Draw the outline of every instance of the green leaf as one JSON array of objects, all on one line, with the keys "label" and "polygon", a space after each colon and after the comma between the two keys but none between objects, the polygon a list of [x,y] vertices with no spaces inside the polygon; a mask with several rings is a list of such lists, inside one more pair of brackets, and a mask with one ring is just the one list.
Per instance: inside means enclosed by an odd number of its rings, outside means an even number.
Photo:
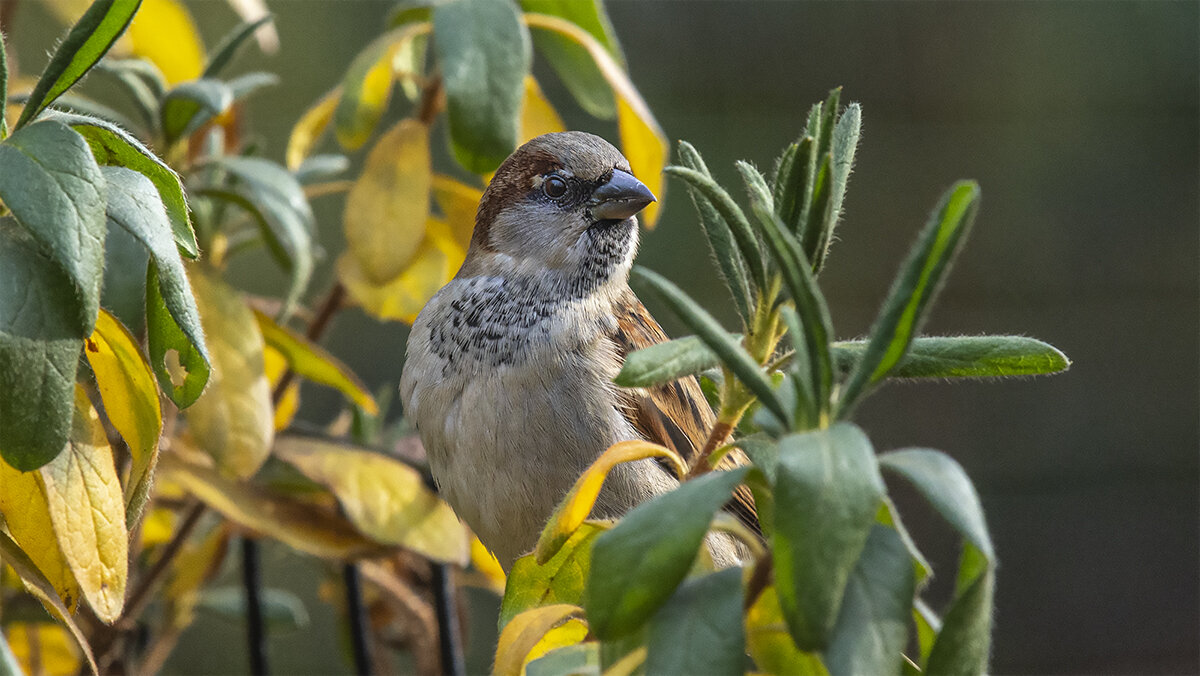
[{"label": "green leaf", "polygon": [[880,455],[879,462],[882,467],[900,475],[910,482],[965,539],[958,576],[955,597],[945,617],[929,657],[927,673],[981,673],[986,670],[990,636],[995,554],[978,496],[962,467],[946,454],[928,449],[906,449]]},{"label": "green leaf", "polygon": [[913,603],[912,614],[916,630],[917,645],[919,652],[919,663],[923,669],[927,664],[928,658],[938,633],[942,626],[941,620],[927,604],[918,597]]},{"label": "green leaf", "polygon": [[649,625],[648,654],[645,666],[645,674],[722,674],[739,675],[744,673],[745,633],[741,617],[743,602],[741,568],[730,568],[683,583],[658,611]]},{"label": "green leaf", "polygon": [[[333,111],[333,120],[337,139],[343,148],[353,150],[362,146],[369,138],[388,106],[396,76],[395,59],[407,50],[418,51],[423,55],[426,37],[431,25],[423,23],[405,24],[391,30],[371,42],[354,58],[342,79],[341,94]],[[414,70],[420,64],[413,63]]]},{"label": "green leaf", "polygon": [[[647,387],[673,381],[720,365],[721,361],[699,336],[687,336],[637,350],[627,355],[621,370],[613,381],[623,387]],[[731,339],[740,340],[741,335],[731,335]]]},{"label": "green leaf", "polygon": [[[615,101],[607,81],[586,50],[563,36],[545,31],[538,31],[533,36],[533,44],[554,69],[568,90],[582,108],[593,117],[608,120],[616,116]],[[610,21],[600,0],[521,0],[522,11],[560,17],[575,24],[596,38],[620,65],[625,64]]]},{"label": "green leaf", "polygon": [[994,550],[987,528],[980,500],[969,478],[961,466],[949,456],[942,452],[930,449],[904,449],[879,455],[879,463],[882,468],[898,474],[908,480],[955,529],[990,560],[994,558]]},{"label": "green leaf", "polygon": [[[261,590],[262,613],[269,629],[273,631],[293,631],[305,628],[309,625],[309,616],[302,600],[292,592],[283,589],[265,588]],[[246,606],[244,590],[239,586],[226,586],[201,590],[197,601],[196,608],[210,613],[227,621],[240,625],[246,621]]]},{"label": "green leaf", "polygon": [[824,217],[827,212],[830,198],[830,177],[832,157],[828,152],[817,156],[817,169],[812,181],[811,198],[806,211],[802,213],[800,221],[801,230],[798,237],[807,259],[814,262],[817,258],[817,252],[823,231]]},{"label": "green leaf", "polygon": [[433,17],[435,39],[434,45],[446,92],[450,136],[455,157],[462,166],[472,172],[482,174],[494,171],[516,147],[525,76],[529,73],[531,58],[530,36],[515,7],[507,0],[455,0],[435,7]]},{"label": "green leaf", "polygon": [[781,169],[776,178],[775,193],[775,202],[777,213],[789,231],[799,237],[803,231],[803,215],[807,205],[811,202],[816,174],[816,141],[811,135],[805,135],[795,143],[796,149],[792,162],[786,166],[781,163]]},{"label": "green leaf", "polygon": [[562,647],[554,650],[526,665],[526,676],[601,676],[600,665],[599,645],[592,641]]},{"label": "green leaf", "polygon": [[961,247],[974,220],[980,194],[978,184],[968,181],[958,183],[944,195],[910,253],[892,287],[872,330],[867,350],[850,375],[842,391],[838,413],[839,417],[846,417],[870,387],[888,375],[907,353],[910,343],[919,330],[954,258]]},{"label": "green leaf", "polygon": [[[889,374],[888,378],[982,378],[1024,376],[1056,373],[1068,370],[1071,362],[1061,351],[1042,341],[1022,336],[956,336],[952,337],[918,337],[913,340],[906,355]],[[862,359],[868,347],[868,341],[843,341],[833,345],[833,355],[839,371],[847,373]]]},{"label": "green leaf", "polygon": [[314,267],[313,248],[313,233],[315,229],[315,219],[302,187],[293,175],[276,163],[261,158],[229,156],[219,159],[211,165],[225,170],[238,180],[231,189],[203,188],[196,193],[223,199],[234,203],[246,210],[258,223],[271,252],[283,268],[290,273],[290,283],[281,316],[289,314],[307,287]]},{"label": "green leaf", "polygon": [[795,385],[797,401],[796,420],[801,429],[817,426],[819,422],[819,413],[823,403],[828,399],[827,395],[818,396],[813,377],[813,359],[809,349],[808,336],[794,307],[783,305],[780,309],[780,316],[784,323],[794,352],[788,374]]},{"label": "green leaf", "polygon": [[244,43],[262,26],[275,20],[272,15],[266,15],[252,21],[247,21],[240,24],[227,34],[221,40],[212,50],[201,76],[205,78],[215,78],[219,76],[224,68],[233,60]]},{"label": "green leaf", "polygon": [[213,119],[227,110],[234,101],[234,93],[226,83],[212,79],[199,79],[182,83],[169,91],[163,99],[161,107],[161,129],[168,145],[188,136]]},{"label": "green leaf", "polygon": [[941,674],[986,673],[990,648],[991,624],[994,590],[994,570],[983,553],[970,544],[964,544],[958,577],[958,588],[949,610],[943,618],[943,623],[929,656],[925,673],[936,676]]},{"label": "green leaf", "polygon": [[749,468],[744,467],[731,471],[710,473],[682,484],[677,488],[642,504],[630,511],[610,530],[597,538],[592,548],[592,561],[584,602],[591,632],[606,641],[628,635],[640,627],[669,597],[691,568],[715,512],[728,500],[734,488],[741,482]]},{"label": "green leaf", "polygon": [[79,80],[109,49],[126,29],[140,5],[142,0],[95,0],[69,32],[40,76],[16,125],[16,129],[22,128],[47,106]]},{"label": "green leaf", "polygon": [[831,151],[831,143],[836,121],[838,117],[840,103],[841,87],[836,87],[830,91],[826,100],[821,107],[820,133],[816,137],[818,141],[818,154],[823,155]]},{"label": "green leaf", "polygon": [[0,393],[0,456],[12,466],[23,471],[35,469],[49,462],[64,449],[71,427],[76,367],[82,346],[75,309],[75,290],[60,269],[42,255],[34,241],[9,217],[0,220]]},{"label": "green leaf", "polygon": [[545,605],[560,604],[580,605],[582,599],[590,566],[593,541],[606,529],[596,524],[585,522],[570,537],[554,556],[542,565],[538,565],[534,553],[517,559],[507,577],[505,592],[502,599],[498,626],[501,630],[514,617],[524,611]]},{"label": "green leaf", "polygon": [[717,321],[675,285],[658,274],[638,266],[633,269],[631,277],[647,283],[668,305],[675,314],[695,332],[722,361],[759,399],[764,405],[781,420],[788,420],[785,409],[777,398],[772,384],[761,368],[735,337],[724,330]]},{"label": "green leaf", "polygon": [[103,273],[104,239],[104,179],[87,145],[79,135],[56,121],[41,121],[24,128],[19,128],[0,145],[0,199],[40,246],[41,250],[64,271],[77,291],[67,306],[76,312],[75,332],[80,338],[90,334],[99,308],[100,287]]},{"label": "green leaf", "polygon": [[861,107],[857,104],[851,104],[838,120],[834,129],[830,149],[830,168],[828,202],[824,212],[823,223],[815,247],[812,252],[812,262],[814,273],[819,273],[824,263],[832,238],[832,234],[840,217],[847,184],[852,167],[861,127]]},{"label": "green leaf", "polygon": [[799,649],[811,651],[827,647],[848,580],[867,541],[885,491],[869,440],[859,428],[849,423],[839,423],[827,429],[787,436],[779,440],[779,463],[777,467],[774,546],[777,588],[790,631]]},{"label": "green leaf", "polygon": [[[701,196],[689,188],[689,196],[700,217],[700,222],[722,277],[738,310],[744,326],[748,327],[753,321],[753,296],[750,289],[746,272],[746,264],[739,249],[730,226],[707,198]],[[711,177],[708,169],[698,151],[686,141],[679,141],[679,158],[685,166],[706,176]]]},{"label": "green leaf", "polygon": [[[208,353],[192,290],[155,185],[143,175],[132,170],[119,167],[103,167],[103,172],[109,186],[107,218],[110,227],[119,227],[139,241],[155,261],[149,266],[146,290],[146,320],[151,366],[162,389],[178,407],[185,408],[195,401],[206,384],[210,370]],[[175,350],[180,363],[187,371],[179,387],[173,384],[172,375],[166,361],[166,353]]]},{"label": "green leaf", "polygon": [[699,171],[680,166],[668,166],[663,171],[669,175],[675,176],[685,181],[694,192],[708,201],[727,224],[753,280],[756,289],[761,290],[766,287],[766,275],[759,242],[745,215],[728,193],[710,177]]},{"label": "green leaf", "polygon": [[270,72],[255,71],[228,80],[227,84],[232,94],[234,101],[240,101],[260,89],[278,85],[281,80],[278,76]]},{"label": "green leaf", "polygon": [[804,254],[795,238],[785,229],[775,213],[765,183],[754,168],[742,161],[737,164],[748,184],[752,209],[769,250],[779,269],[803,323],[802,337],[805,342],[809,363],[808,371],[812,380],[804,385],[805,391],[814,393],[811,400],[821,410],[825,409],[832,387],[832,368],[828,345],[832,336],[832,324],[824,298],[816,284]]},{"label": "green leaf", "polygon": [[116,60],[106,59],[96,65],[97,71],[111,75],[126,90],[133,102],[141,120],[150,130],[157,130],[158,121],[158,110],[160,97],[165,93],[165,83],[160,72],[149,62],[142,59],[130,59]]},{"label": "green leaf", "polygon": [[321,154],[306,158],[303,162],[293,173],[297,181],[302,185],[309,185],[344,173],[350,168],[350,161],[346,156],[338,154]]},{"label": "green leaf", "polygon": [[861,556],[847,584],[844,599],[825,654],[825,662],[831,675],[880,674],[898,674],[903,660],[902,653],[908,642],[908,628],[915,590],[915,576],[907,550],[898,533],[893,529],[877,525],[871,529]]},{"label": "green leaf", "polygon": [[746,612],[747,651],[754,660],[759,672],[770,674],[787,674],[799,676],[830,676],[818,654],[798,650],[786,629],[775,586],[768,586]]},{"label": "green leaf", "polygon": [[143,144],[116,125],[93,117],[56,112],[49,118],[69,125],[87,141],[97,162],[101,165],[124,167],[140,173],[152,182],[166,211],[175,242],[183,253],[190,258],[196,258],[199,253],[182,184],[178,175]]}]

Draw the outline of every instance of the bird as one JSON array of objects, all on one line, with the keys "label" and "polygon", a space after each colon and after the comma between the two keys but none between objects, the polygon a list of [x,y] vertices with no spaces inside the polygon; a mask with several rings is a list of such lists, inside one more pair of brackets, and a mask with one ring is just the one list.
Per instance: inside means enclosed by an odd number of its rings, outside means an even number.
[{"label": "bird", "polygon": [[[694,376],[644,389],[623,389],[612,382],[629,352],[668,340],[667,336],[627,284],[638,245],[638,213],[657,198],[634,176],[627,159],[608,141],[586,132],[568,131],[541,135],[520,146],[499,166],[482,196],[466,257],[459,271],[421,310],[410,331],[400,385],[404,413],[419,432],[438,491],[508,572],[519,557],[533,549],[549,516],[586,468],[609,446],[625,440],[647,440],[673,448],[689,463],[702,447],[716,419]],[[609,473],[591,516],[614,520],[635,506],[679,485],[673,473],[657,461],[648,459],[619,465]],[[744,553],[731,538],[709,536],[709,551],[718,566],[736,565]],[[757,530],[752,495],[742,485],[726,507]],[[721,460],[726,467],[748,462],[737,449]]]}]

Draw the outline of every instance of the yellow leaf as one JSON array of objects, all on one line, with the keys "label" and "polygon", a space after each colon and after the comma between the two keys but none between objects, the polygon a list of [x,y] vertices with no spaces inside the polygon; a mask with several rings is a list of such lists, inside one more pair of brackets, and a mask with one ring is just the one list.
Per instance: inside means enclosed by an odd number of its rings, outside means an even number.
[{"label": "yellow leaf", "polygon": [[552,650],[582,642],[587,637],[588,627],[586,623],[577,619],[569,619],[564,623],[548,631],[533,647],[526,656],[520,674],[526,674],[525,669],[529,663],[543,656]]},{"label": "yellow leaf", "polygon": [[137,519],[148,496],[148,486],[157,456],[162,424],[158,387],[154,376],[135,339],[119,321],[105,310],[101,309],[92,335],[86,342],[84,352],[95,375],[98,388],[108,418],[130,448],[132,463],[124,490],[125,502],[130,523]]},{"label": "yellow leaf", "polygon": [[50,583],[37,568],[25,552],[0,528],[0,558],[10,565],[20,578],[26,589],[41,602],[46,608],[70,633],[81,650],[93,674],[98,674],[99,671],[86,639]]},{"label": "yellow leaf", "polygon": [[650,204],[642,213],[641,220],[649,229],[654,226],[665,189],[662,172],[666,165],[668,150],[666,137],[647,105],[622,68],[605,48],[593,36],[569,21],[553,16],[531,13],[526,13],[523,18],[530,28],[548,30],[566,37],[586,49],[611,87],[617,102],[618,124],[622,149],[634,173],[658,198],[659,202]]},{"label": "yellow leaf", "polygon": [[644,441],[624,441],[611,446],[582,474],[551,516],[539,539],[536,551],[536,560],[539,565],[544,564],[559,551],[563,545],[587,518],[591,511],[609,472],[618,464],[657,457],[666,459],[671,463],[677,476],[682,477],[686,472],[686,465],[677,453],[666,447]]},{"label": "yellow leaf", "polygon": [[34,566],[44,575],[66,607],[74,612],[81,594],[79,586],[56,540],[46,497],[35,472],[23,473],[0,461],[0,513],[4,518],[10,536],[30,558]]},{"label": "yellow leaf", "polygon": [[400,461],[381,454],[308,438],[289,437],[278,440],[275,451],[277,457],[293,465],[308,478],[329,488],[352,523],[364,534],[384,544],[401,546],[436,560],[465,566],[469,556],[467,534],[451,508],[429,490],[418,472]]},{"label": "yellow leaf", "polygon": [[829,675],[818,654],[799,651],[792,639],[783,617],[775,586],[768,586],[745,614],[745,626],[747,649],[760,670],[767,673],[779,674],[784,673],[810,676]]},{"label": "yellow leaf", "polygon": [[158,66],[169,84],[174,84],[199,77],[203,69],[205,54],[204,47],[192,17],[184,5],[177,0],[144,0],[132,21],[128,31],[131,53],[148,59]]},{"label": "yellow leaf", "polygon": [[522,613],[513,618],[502,630],[498,642],[493,671],[498,676],[519,676],[523,674],[528,655],[543,639],[551,630],[573,617],[582,617],[583,611],[577,606],[566,604],[556,604],[537,608]]},{"label": "yellow leaf", "polygon": [[[300,401],[299,394],[299,380],[293,380],[287,387],[275,405],[273,415],[273,428],[277,433],[288,428],[293,420],[298,410]],[[273,394],[283,375],[288,370],[288,362],[281,352],[267,344],[264,350],[264,368]]]},{"label": "yellow leaf", "polygon": [[[24,672],[28,674],[42,674],[46,676],[72,676],[77,673],[82,663],[80,652],[67,630],[56,624],[45,622],[30,623],[24,622],[16,622],[6,625],[4,635]],[[38,668],[34,668],[33,650],[36,650],[36,663]],[[37,643],[36,649],[30,644]]]},{"label": "yellow leaf", "polygon": [[337,87],[326,94],[302,114],[292,129],[288,142],[285,155],[287,168],[293,171],[299,168],[331,121],[341,95],[341,88]]},{"label": "yellow leaf", "polygon": [[128,538],[123,497],[112,454],[99,416],[81,387],[76,385],[75,409],[71,432],[66,448],[53,460],[37,471],[45,492],[56,540],[81,589],[84,597],[101,620],[109,624],[118,618],[123,608],[128,567]]},{"label": "yellow leaf", "polygon": [[506,576],[496,557],[486,548],[476,536],[472,535],[470,539],[470,558],[472,566],[482,574],[487,583],[488,587],[499,594],[503,594],[506,582]]},{"label": "yellow leaf", "polygon": [[353,299],[369,314],[381,320],[397,320],[411,324],[425,304],[443,285],[451,279],[464,260],[465,252],[454,239],[447,225],[432,218],[427,225],[425,238],[410,266],[397,277],[383,285],[372,284],[353,257],[345,253],[338,260],[338,276]]},{"label": "yellow leaf", "polygon": [[[414,80],[419,76],[422,49],[417,49],[418,37],[428,34],[433,29],[429,21],[409,24],[389,31],[367,45],[355,58],[347,69],[341,85],[342,95],[334,113],[335,133],[339,143],[350,151],[362,146],[371,135],[388,104],[394,80],[398,78],[407,82]],[[416,91],[410,87],[405,91]]]},{"label": "yellow leaf", "polygon": [[434,200],[438,207],[455,240],[464,251],[468,249],[472,238],[478,206],[483,194],[481,190],[444,175],[436,175],[433,179],[432,187]]},{"label": "yellow leaf", "polygon": [[361,382],[348,367],[326,351],[303,336],[278,324],[261,312],[254,311],[255,318],[267,345],[282,354],[293,371],[308,380],[335,388],[344,394],[353,402],[371,415],[378,415],[378,406]]},{"label": "yellow leaf", "polygon": [[163,456],[159,471],[164,477],[177,482],[202,501],[238,525],[277,540],[299,551],[328,559],[344,559],[379,555],[390,550],[360,535],[353,525],[344,518],[315,504],[307,503],[272,494],[249,483],[231,480],[210,469],[183,463],[172,454]]},{"label": "yellow leaf", "polygon": [[564,131],[566,128],[561,119],[543,93],[535,78],[531,75],[526,75],[524,83],[525,87],[520,124],[520,144],[543,134]]},{"label": "yellow leaf", "polygon": [[[165,544],[173,537],[176,521],[175,514],[172,510],[164,508],[152,508],[147,513],[141,524],[140,535],[141,549],[148,549]],[[157,489],[160,484],[155,484]]]},{"label": "yellow leaf", "polygon": [[348,194],[343,218],[349,251],[359,264],[367,279],[376,284],[384,284],[394,279],[406,268],[422,242],[429,213],[429,203],[432,179],[428,126],[412,119],[404,119],[382,136],[368,154],[363,171]]},{"label": "yellow leaf", "polygon": [[206,390],[186,412],[190,432],[199,446],[211,456],[223,473],[242,478],[252,476],[267,458],[274,434],[270,387],[265,372],[263,339],[253,315],[236,291],[208,272],[193,267],[190,277],[211,359],[211,372]]}]

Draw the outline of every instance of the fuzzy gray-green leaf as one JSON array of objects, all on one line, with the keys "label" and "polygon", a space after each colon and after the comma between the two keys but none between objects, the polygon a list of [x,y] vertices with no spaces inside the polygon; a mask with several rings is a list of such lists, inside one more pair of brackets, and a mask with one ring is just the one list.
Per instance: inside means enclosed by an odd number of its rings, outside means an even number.
[{"label": "fuzzy gray-green leaf", "polygon": [[781,420],[788,420],[787,412],[778,399],[769,378],[764,374],[761,367],[734,336],[725,331],[715,319],[690,298],[677,286],[656,273],[636,266],[631,276],[649,284],[669,306],[676,315],[694,331],[722,361],[724,365],[758,397],[762,404]]},{"label": "fuzzy gray-green leaf", "polygon": [[745,633],[743,623],[730,620],[741,616],[743,602],[741,570],[735,567],[709,574],[683,583],[655,615],[649,626],[648,653],[645,668],[647,676],[680,674],[739,675],[744,674]]},{"label": "fuzzy gray-green leaf", "polygon": [[[906,355],[886,377],[891,378],[985,378],[1041,375],[1061,372],[1070,368],[1070,361],[1066,355],[1048,343],[1024,336],[956,336],[952,337],[918,337],[913,340]],[[834,359],[839,372],[848,374],[867,351],[868,340],[837,342],[833,346]]]},{"label": "fuzzy gray-green leaf", "polygon": [[830,156],[829,192],[822,225],[818,239],[812,253],[812,263],[814,272],[819,272],[823,266],[832,237],[833,232],[841,215],[843,201],[849,177],[852,167],[861,127],[861,110],[858,104],[851,104],[837,121],[831,141]]},{"label": "fuzzy gray-green leaf", "polygon": [[234,100],[234,93],[226,83],[213,79],[199,79],[182,83],[167,93],[162,101],[160,123],[163,134],[168,144],[187,137],[202,126],[227,110]]},{"label": "fuzzy gray-green leaf", "polygon": [[223,69],[234,59],[243,44],[262,26],[274,20],[273,16],[267,15],[257,19],[241,23],[231,31],[214,47],[202,73],[201,77],[208,78],[218,77]]},{"label": "fuzzy gray-green leaf", "polygon": [[691,168],[676,166],[668,166],[663,171],[669,175],[675,176],[685,181],[693,190],[710,203],[728,226],[749,272],[756,289],[761,290],[766,287],[766,277],[760,244],[745,214],[728,193],[708,175]]}]

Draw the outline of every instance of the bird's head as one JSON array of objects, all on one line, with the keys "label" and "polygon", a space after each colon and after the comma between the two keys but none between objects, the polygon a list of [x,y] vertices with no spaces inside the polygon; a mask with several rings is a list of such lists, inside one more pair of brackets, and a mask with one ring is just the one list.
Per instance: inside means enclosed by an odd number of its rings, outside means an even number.
[{"label": "bird's head", "polygon": [[628,267],[637,244],[636,214],[656,198],[631,172],[628,162],[615,147],[597,136],[581,132],[562,132],[539,136],[520,147],[501,164],[481,199],[468,259],[487,259],[528,270],[542,269],[568,276],[610,276],[614,270]]}]

